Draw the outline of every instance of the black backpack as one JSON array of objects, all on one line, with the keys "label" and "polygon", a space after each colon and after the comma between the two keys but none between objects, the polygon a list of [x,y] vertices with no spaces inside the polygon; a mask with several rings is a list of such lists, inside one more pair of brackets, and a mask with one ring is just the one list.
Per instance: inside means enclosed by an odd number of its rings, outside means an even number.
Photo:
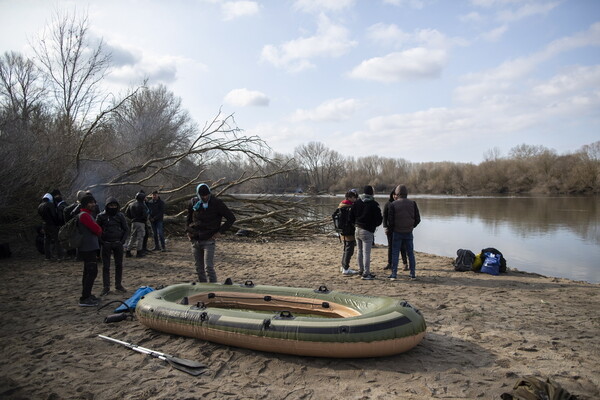
[{"label": "black backpack", "polygon": [[350,213],[351,207],[343,207],[341,208],[337,208],[332,215],[333,223],[334,223],[334,227],[337,233],[342,234],[348,234],[348,230],[351,226],[349,221],[350,217]]},{"label": "black backpack", "polygon": [[58,235],[58,240],[61,247],[67,250],[75,249],[81,246],[83,239],[83,235],[79,229],[79,216],[75,216],[60,227]]},{"label": "black backpack", "polygon": [[458,249],[457,252],[457,258],[453,263],[455,271],[465,272],[466,271],[470,271],[475,260],[475,255],[472,251],[464,249]]}]

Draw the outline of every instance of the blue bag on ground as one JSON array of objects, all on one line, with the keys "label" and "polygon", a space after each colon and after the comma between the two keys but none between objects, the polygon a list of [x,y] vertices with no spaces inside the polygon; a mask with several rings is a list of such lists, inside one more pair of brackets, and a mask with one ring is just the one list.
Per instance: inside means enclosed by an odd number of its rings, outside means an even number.
[{"label": "blue bag on ground", "polygon": [[[124,303],[132,310],[134,310],[139,300],[146,294],[155,290],[151,287],[147,286],[143,286],[138,288],[136,292],[128,299]],[[123,312],[127,311],[127,307],[123,304],[116,308],[114,312]]]},{"label": "blue bag on ground", "polygon": [[481,270],[482,273],[487,273],[493,275],[499,275],[500,271],[500,267],[501,255],[489,252],[484,253],[485,258],[482,265]]}]

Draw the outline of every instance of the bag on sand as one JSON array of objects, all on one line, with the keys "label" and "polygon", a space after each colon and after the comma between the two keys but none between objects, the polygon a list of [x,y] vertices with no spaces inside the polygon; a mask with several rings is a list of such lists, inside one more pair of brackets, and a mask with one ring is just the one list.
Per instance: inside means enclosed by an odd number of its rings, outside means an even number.
[{"label": "bag on sand", "polygon": [[475,259],[475,255],[472,251],[464,249],[458,249],[457,252],[457,257],[453,263],[455,271],[459,271],[462,272],[471,270]]},{"label": "bag on sand", "polygon": [[58,237],[59,243],[61,247],[67,250],[75,249],[80,247],[83,239],[83,235],[79,229],[79,216],[78,216],[71,219],[62,226],[61,226],[59,230]]},{"label": "bag on sand", "polygon": [[493,275],[499,275],[500,271],[500,260],[502,256],[500,254],[496,254],[491,252],[485,252],[484,254],[485,258],[482,265],[481,270],[482,273],[487,273]]},{"label": "bag on sand", "polygon": [[502,252],[495,248],[484,248],[486,249],[482,249],[480,254],[482,265],[485,260],[485,253],[490,252],[500,256],[500,265],[499,272],[502,273],[506,273],[507,271],[507,261],[505,257]]}]

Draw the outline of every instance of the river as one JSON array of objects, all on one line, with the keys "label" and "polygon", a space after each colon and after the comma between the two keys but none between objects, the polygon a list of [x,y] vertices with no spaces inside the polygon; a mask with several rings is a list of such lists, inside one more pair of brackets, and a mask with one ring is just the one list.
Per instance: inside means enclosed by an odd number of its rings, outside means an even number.
[{"label": "river", "polygon": [[[544,275],[596,283],[600,282],[600,197],[558,196],[519,196],[511,197],[475,196],[471,197],[414,195],[409,197],[417,202],[423,222],[414,230],[415,251],[454,257],[458,248],[468,249],[476,253],[487,247],[493,247],[502,252],[506,259],[508,267]],[[342,196],[319,198],[324,208],[335,209]],[[382,228],[376,230],[376,244],[388,244]],[[389,196],[375,196],[382,209]]]}]

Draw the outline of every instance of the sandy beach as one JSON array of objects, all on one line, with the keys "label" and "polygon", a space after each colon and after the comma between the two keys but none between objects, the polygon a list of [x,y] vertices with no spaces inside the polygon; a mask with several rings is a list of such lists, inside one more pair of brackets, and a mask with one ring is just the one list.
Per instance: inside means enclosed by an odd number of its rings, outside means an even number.
[{"label": "sandy beach", "polygon": [[[218,241],[216,259],[220,283],[230,276],[236,283],[251,280],[257,284],[316,288],[324,284],[330,289],[365,294],[390,296],[408,301],[421,310],[429,327],[424,340],[409,352],[391,357],[362,359],[323,359],[258,352],[152,331],[134,320],[108,324],[102,321],[114,309],[79,308],[82,263],[71,261],[51,263],[35,252],[13,249],[13,258],[0,260],[1,281],[0,285],[2,325],[0,329],[0,399],[84,399],[88,400],[121,399],[426,399],[437,398],[498,399],[503,392],[510,392],[518,377],[527,375],[553,379],[581,399],[600,399],[600,285],[513,271],[499,276],[453,271],[451,258],[417,253],[417,281],[409,281],[406,276],[394,282],[385,279],[386,247],[378,246],[373,251],[372,271],[378,276],[373,282],[341,276],[339,269],[341,246],[336,236],[321,236],[308,240],[286,241],[264,241],[227,236]],[[159,286],[196,280],[190,243],[182,238],[170,238],[167,252],[125,260],[124,284],[129,290],[128,296],[114,292],[103,298],[103,302],[127,299],[140,285]],[[152,349],[209,364],[207,373],[196,378],[174,369],[165,362],[97,338],[99,333]],[[98,297],[102,285],[100,273],[93,290]]]}]

